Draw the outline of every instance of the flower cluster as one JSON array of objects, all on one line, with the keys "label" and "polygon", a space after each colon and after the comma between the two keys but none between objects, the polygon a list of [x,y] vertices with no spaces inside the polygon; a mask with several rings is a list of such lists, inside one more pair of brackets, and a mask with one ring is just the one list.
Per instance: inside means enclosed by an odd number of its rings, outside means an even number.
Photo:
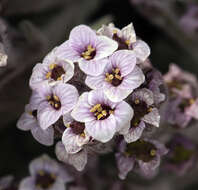
[{"label": "flower cluster", "polygon": [[34,138],[42,144],[49,146],[54,144],[54,139],[62,140],[56,144],[55,151],[58,159],[63,162],[73,165],[79,171],[83,170],[88,161],[88,155],[95,153],[106,153],[114,149],[117,149],[116,158],[121,179],[124,179],[129,171],[131,171],[136,160],[139,165],[141,170],[146,175],[154,173],[159,165],[161,156],[167,153],[167,149],[157,141],[147,139],[150,133],[155,127],[159,127],[160,121],[159,107],[166,98],[164,88],[163,78],[159,71],[153,68],[149,62],[150,49],[146,43],[137,37],[132,23],[120,30],[112,24],[102,26],[98,31],[96,31],[87,26],[83,25],[76,26],[71,32],[67,41],[56,47],[44,58],[42,62],[35,65],[29,83],[30,86],[33,91],[29,103],[17,124],[18,128],[25,131],[30,130]]}]

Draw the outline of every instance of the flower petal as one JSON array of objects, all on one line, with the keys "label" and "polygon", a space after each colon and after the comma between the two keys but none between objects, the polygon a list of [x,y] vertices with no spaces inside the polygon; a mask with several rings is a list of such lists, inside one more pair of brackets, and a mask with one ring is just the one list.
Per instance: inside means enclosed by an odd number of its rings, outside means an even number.
[{"label": "flower petal", "polygon": [[82,59],[77,62],[79,62],[79,66],[82,71],[88,75],[95,76],[99,76],[97,75],[103,74],[101,73],[105,70],[104,69],[108,63],[110,61],[106,58],[105,58],[98,60],[93,60],[95,59],[87,61],[86,61]]},{"label": "flower petal", "polygon": [[79,98],[78,102],[71,113],[71,116],[76,120],[80,122],[86,122],[94,120],[96,118],[92,115],[94,114],[90,112],[91,106],[88,102],[88,93],[86,92],[82,94]]},{"label": "flower petal", "polygon": [[107,142],[112,139],[116,131],[116,121],[113,115],[110,115],[107,119],[101,120],[95,120],[85,123],[85,125],[86,129],[90,136],[91,136],[95,139],[99,141],[104,143]]},{"label": "flower petal", "polygon": [[96,48],[96,55],[94,59],[98,60],[109,56],[116,50],[117,50],[118,46],[118,43],[111,39],[105,36],[99,36],[97,37]]},{"label": "flower petal", "polygon": [[101,74],[103,75],[95,76],[87,76],[85,82],[86,85],[92,89],[100,89],[107,86],[108,84],[105,80],[105,75]]},{"label": "flower petal", "polygon": [[54,141],[54,129],[52,127],[48,128],[45,130],[41,129],[39,126],[35,126],[37,127],[32,128],[31,132],[34,138],[40,143],[44,145],[49,146],[53,145]]},{"label": "flower petal", "polygon": [[145,125],[143,121],[141,121],[139,125],[136,127],[132,127],[130,128],[128,133],[124,135],[124,138],[127,143],[135,142],[137,140],[141,137],[142,133],[146,126]]},{"label": "flower petal", "polygon": [[160,116],[159,112],[157,108],[152,108],[152,111],[144,116],[142,119],[144,122],[152,125],[156,127],[159,127],[160,121]]},{"label": "flower petal", "polygon": [[132,23],[130,23],[130,24],[124,27],[124,29],[123,27],[121,31],[122,33],[122,38],[123,36],[125,40],[129,40],[131,44],[132,43],[136,42],[136,35],[134,27]]},{"label": "flower petal", "polygon": [[132,72],[136,64],[136,57],[133,51],[129,50],[119,50],[115,52],[110,58],[111,64],[112,64],[112,68],[119,68],[120,70],[121,76],[123,77],[127,75]]},{"label": "flower petal", "polygon": [[35,179],[32,177],[27,177],[25,178],[20,182],[19,187],[20,190],[35,190]]}]

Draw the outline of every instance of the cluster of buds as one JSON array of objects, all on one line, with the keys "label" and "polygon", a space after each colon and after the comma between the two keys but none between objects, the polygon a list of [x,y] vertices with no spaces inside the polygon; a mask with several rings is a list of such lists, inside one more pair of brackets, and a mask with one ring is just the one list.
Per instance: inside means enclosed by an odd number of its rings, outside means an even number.
[{"label": "cluster of buds", "polygon": [[[54,139],[58,140],[55,148],[55,152],[58,159],[63,162],[74,166],[78,171],[82,171],[87,164],[89,155],[107,153],[111,151],[115,153],[115,159],[117,163],[120,178],[125,179],[129,171],[133,170],[145,177],[151,177],[156,175],[160,164],[161,157],[168,153],[167,147],[162,143],[152,137],[158,127],[160,127],[160,108],[167,99],[167,92],[164,81],[168,84],[169,90],[172,89],[169,94],[177,93],[176,102],[179,94],[184,95],[184,93],[179,91],[177,87],[178,80],[174,81],[175,77],[169,77],[169,73],[163,77],[159,71],[152,67],[148,58],[150,54],[150,48],[146,43],[137,37],[132,23],[122,29],[118,29],[112,24],[104,25],[97,31],[94,30],[87,26],[83,25],[76,26],[71,32],[67,41],[56,47],[43,59],[42,63],[38,63],[34,68],[29,83],[30,86],[33,91],[29,102],[26,106],[25,111],[20,118],[17,124],[18,128],[26,131],[30,130],[34,138],[43,145],[49,146],[54,144]],[[187,114],[190,118],[197,117],[196,112],[197,101],[192,94],[188,94],[184,100],[188,99],[189,105],[183,114]],[[194,80],[179,74],[179,69],[178,69],[176,74],[181,78],[182,86],[187,84],[182,82],[189,79],[193,84]],[[183,99],[173,108],[178,110]],[[184,90],[186,94],[191,86],[187,85]],[[178,114],[174,110],[174,114]]]}]

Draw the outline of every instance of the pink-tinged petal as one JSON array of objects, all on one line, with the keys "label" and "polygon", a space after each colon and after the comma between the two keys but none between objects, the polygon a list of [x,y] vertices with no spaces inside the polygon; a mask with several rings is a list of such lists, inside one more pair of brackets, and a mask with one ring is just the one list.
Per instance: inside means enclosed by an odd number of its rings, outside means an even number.
[{"label": "pink-tinged petal", "polygon": [[150,124],[156,127],[159,127],[160,121],[160,116],[159,112],[157,108],[152,108],[152,111],[143,117],[142,120],[146,123]]},{"label": "pink-tinged petal", "polygon": [[46,97],[42,95],[42,96],[38,93],[40,92],[34,91],[33,91],[31,96],[30,99],[30,103],[29,103],[32,109],[29,111],[36,110],[37,110],[41,102],[43,102]]},{"label": "pink-tinged petal", "polygon": [[32,177],[28,177],[24,178],[20,183],[19,186],[19,190],[35,190],[36,186],[35,188],[35,179]]},{"label": "pink-tinged petal", "polygon": [[69,154],[73,154],[78,152],[83,148],[79,146],[78,146],[77,142],[79,137],[79,135],[74,134],[71,128],[67,128],[64,132],[62,137],[62,141],[64,145],[66,150]]},{"label": "pink-tinged petal", "polygon": [[109,62],[110,61],[106,58],[105,58],[98,60],[93,60],[95,59],[87,61],[82,59],[77,62],[79,62],[79,66],[82,71],[88,75],[94,76],[98,76],[98,75],[102,74],[106,66]]},{"label": "pink-tinged petal", "polygon": [[118,104],[116,103],[115,103],[109,100],[105,94],[104,94],[103,90],[93,90],[89,92],[88,97],[88,101],[91,106],[93,106],[97,104],[102,104],[110,106],[112,109]]},{"label": "pink-tinged petal", "polygon": [[123,100],[129,96],[132,92],[134,90],[130,89],[120,88],[120,86],[116,87],[112,86],[108,88],[106,88],[104,89],[104,93],[108,98],[109,99],[113,102],[119,102]]},{"label": "pink-tinged petal", "polygon": [[160,156],[158,155],[156,155],[155,158],[154,158],[149,162],[143,162],[142,160],[138,160],[138,163],[140,168],[142,172],[145,176],[151,177],[151,174],[155,174],[154,173],[153,171],[157,169],[159,167],[160,163]]},{"label": "pink-tinged petal", "polygon": [[66,113],[68,114],[64,114],[63,117],[63,122],[65,126],[68,124],[70,124],[73,120],[74,122],[74,120],[71,115],[71,113]]},{"label": "pink-tinged petal", "polygon": [[196,119],[198,119],[198,98],[192,105],[185,110],[185,113],[190,116]]},{"label": "pink-tinged petal", "polygon": [[129,143],[137,141],[141,136],[143,132],[143,131],[145,128],[146,127],[144,122],[142,120],[139,125],[136,127],[132,127],[130,128],[128,133],[124,135],[124,138],[127,143]]},{"label": "pink-tinged petal", "polygon": [[65,70],[65,74],[63,76],[63,82],[65,83],[71,79],[73,77],[74,73],[74,66],[73,62],[66,60],[68,61],[61,61],[61,64],[64,70]]},{"label": "pink-tinged petal", "polygon": [[123,28],[122,27],[121,34],[122,32],[122,36],[125,40],[129,40],[131,44],[132,43],[136,42],[136,35],[134,27],[132,23],[130,23],[130,24]]},{"label": "pink-tinged petal", "polygon": [[139,100],[144,102],[148,105],[150,106],[150,105],[154,104],[154,99],[152,91],[148,90],[150,89],[143,88],[138,90],[137,89],[134,93],[133,91],[132,97],[132,101],[135,101],[136,99],[140,99]]},{"label": "pink-tinged petal", "polygon": [[79,97],[77,89],[72,85],[68,84],[60,84],[56,85],[53,89],[53,94],[55,94],[60,99],[61,105],[61,110],[62,114],[65,114],[69,112],[73,109],[76,104],[78,100],[78,96]]},{"label": "pink-tinged petal", "polygon": [[39,89],[41,86],[41,84],[45,82],[46,80],[47,82],[46,74],[48,73],[49,69],[48,65],[40,64],[36,64],[36,65],[33,69],[32,74],[30,78],[29,84],[32,89],[35,90]]},{"label": "pink-tinged petal", "polygon": [[150,50],[149,46],[145,42],[141,40],[136,40],[138,41],[133,44],[133,49],[138,61],[138,63],[144,62],[149,56],[150,54]]},{"label": "pink-tinged petal", "polygon": [[153,144],[154,144],[157,149],[157,153],[161,156],[165,155],[169,152],[169,148],[168,150],[165,145],[161,143],[157,142],[159,141],[153,140],[146,140],[148,141]]},{"label": "pink-tinged petal", "polygon": [[139,67],[135,66],[135,67],[132,72],[125,76],[121,84],[120,83],[120,88],[127,89],[131,89],[133,90],[137,88],[145,81],[145,77],[142,71]]},{"label": "pink-tinged petal", "polygon": [[37,127],[32,128],[31,132],[34,138],[40,143],[44,145],[49,146],[53,145],[54,141],[54,129],[51,127],[50,127],[45,130],[41,129],[39,126],[35,126]]},{"label": "pink-tinged petal", "polygon": [[21,129],[22,130],[26,131],[30,130],[35,127],[38,126],[36,119],[29,113],[26,113],[26,112],[22,114],[17,123],[17,128]]},{"label": "pink-tinged petal", "polygon": [[51,186],[49,190],[65,190],[65,185],[63,181],[59,179],[58,178],[52,186]]},{"label": "pink-tinged petal", "polygon": [[119,130],[119,134],[124,135],[128,134],[129,130],[131,126],[131,121],[128,121],[128,122],[123,128]]},{"label": "pink-tinged petal", "polygon": [[129,157],[125,156],[124,155],[120,153],[116,153],[115,157],[116,156],[117,165],[119,172],[119,178],[123,180],[126,178],[128,173],[133,170],[135,162],[134,158]]},{"label": "pink-tinged petal", "polygon": [[90,112],[91,106],[88,102],[88,93],[86,92],[84,93],[80,96],[78,101],[76,105],[71,113],[71,116],[76,120],[80,122],[88,122],[93,120],[96,118],[92,115],[94,114]]},{"label": "pink-tinged petal", "polygon": [[116,131],[118,131],[122,129],[123,129],[123,127],[127,126],[128,123],[132,118],[134,114],[134,112],[131,106],[127,103],[123,101],[119,103],[116,107],[113,114],[116,120]]},{"label": "pink-tinged petal", "polygon": [[79,60],[81,57],[79,53],[73,49],[72,48],[69,44],[69,41],[67,41],[63,43],[57,48],[56,53],[57,57],[62,59],[65,60],[70,60],[74,62]]},{"label": "pink-tinged petal", "polygon": [[51,106],[48,102],[42,102],[39,107],[38,110],[38,114],[37,116],[40,127],[44,130],[45,130],[53,124],[59,119],[62,114],[60,110],[56,110],[52,107]]},{"label": "pink-tinged petal", "polygon": [[118,47],[118,43],[111,39],[105,36],[99,36],[97,37],[96,48],[96,56],[93,58],[97,60],[110,56],[114,51],[116,51]]},{"label": "pink-tinged petal", "polygon": [[97,37],[95,31],[90,28],[90,27],[84,25],[81,25],[74,27],[71,32],[69,38],[69,44],[71,48],[80,54],[85,50],[88,45],[90,45],[95,48],[96,47],[96,43]]},{"label": "pink-tinged petal", "polygon": [[120,34],[121,32],[117,27],[116,29],[113,23],[111,23],[107,25],[102,25],[102,26],[97,32],[97,34],[106,36],[110,38],[114,37],[113,36],[113,32],[114,30],[119,31]]},{"label": "pink-tinged petal", "polygon": [[65,149],[64,145],[60,142],[59,141],[56,145],[55,151],[58,159],[63,162],[66,163],[67,163],[74,166],[78,171],[82,171],[84,168],[87,162],[87,152],[85,150],[81,150],[81,151],[75,154],[68,154]]},{"label": "pink-tinged petal", "polygon": [[86,85],[92,89],[97,90],[95,89],[100,89],[107,86],[108,84],[105,80],[105,76],[103,73],[102,75],[96,76],[87,76],[85,82]]},{"label": "pink-tinged petal", "polygon": [[43,62],[44,65],[49,65],[53,63],[54,63],[55,58],[56,60],[57,54],[56,56],[57,47],[56,47],[52,50],[44,57]]},{"label": "pink-tinged petal", "polygon": [[136,57],[133,51],[129,50],[118,50],[120,51],[116,51],[110,58],[111,63],[114,68],[119,68],[120,70],[121,76],[123,77],[127,75],[133,71],[136,64]]},{"label": "pink-tinged petal", "polygon": [[107,119],[101,120],[95,120],[88,122],[85,123],[85,125],[86,129],[90,136],[91,136],[95,139],[99,141],[104,143],[107,142],[112,139],[114,135],[116,132],[116,121],[114,116],[112,115],[110,115]]}]

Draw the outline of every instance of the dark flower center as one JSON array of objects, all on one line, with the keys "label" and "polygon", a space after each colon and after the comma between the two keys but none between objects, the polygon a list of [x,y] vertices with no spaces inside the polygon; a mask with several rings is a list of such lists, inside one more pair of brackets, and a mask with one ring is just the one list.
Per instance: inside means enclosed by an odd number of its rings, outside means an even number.
[{"label": "dark flower center", "polygon": [[121,73],[119,68],[115,68],[117,69],[111,69],[113,70],[109,73],[106,73],[106,77],[105,80],[110,83],[114,86],[119,86],[122,82],[123,78],[121,77]]},{"label": "dark flower center", "polygon": [[50,70],[46,75],[47,80],[48,79],[51,78],[56,81],[59,80],[61,80],[62,75],[66,73],[62,66],[60,66],[56,64],[50,64],[49,69],[50,67],[51,72]]},{"label": "dark flower center", "polygon": [[87,60],[90,60],[94,58],[96,54],[96,49],[91,46],[93,45],[88,45],[84,51],[82,52],[81,57],[82,57]]},{"label": "dark flower center", "polygon": [[130,157],[136,156],[135,157],[137,158],[135,159],[142,160],[144,162],[148,162],[152,160],[156,155],[157,148],[156,150],[156,148],[152,143],[144,141],[145,140],[138,140],[136,141],[129,144],[128,143],[126,149],[125,154]]},{"label": "dark flower center", "polygon": [[91,108],[90,112],[92,112],[98,121],[99,120],[103,120],[107,118],[112,114],[113,114],[114,110],[112,110],[110,106],[107,105],[97,104]]},{"label": "dark flower center", "polygon": [[139,124],[142,118],[147,114],[152,111],[152,106],[149,106],[145,103],[147,102],[142,101],[137,98],[134,102],[133,100],[131,107],[132,106],[134,110],[134,116],[131,122],[131,124],[133,127],[137,127]]},{"label": "dark flower center", "polygon": [[188,107],[195,103],[195,100],[192,98],[189,99],[185,98],[183,99],[182,100],[180,104],[179,103],[179,108],[180,108],[182,112],[184,112],[186,107]]},{"label": "dark flower center", "polygon": [[173,148],[173,153],[171,157],[170,159],[169,157],[169,161],[172,163],[179,164],[184,162],[190,160],[190,159],[193,155],[194,154],[193,150],[186,149],[185,147],[180,144],[179,146],[179,144],[177,145]]},{"label": "dark flower center", "polygon": [[54,183],[56,179],[56,176],[54,174],[46,172],[46,171],[41,170],[41,171],[38,172],[36,176],[36,180],[35,183],[37,187],[42,187],[40,188],[46,189],[50,188]]},{"label": "dark flower center", "polygon": [[49,103],[54,109],[59,110],[61,107],[61,103],[59,97],[55,95],[50,95],[52,96],[47,96],[47,99]]},{"label": "dark flower center", "polygon": [[85,124],[80,122],[74,121],[70,123],[68,127],[70,127],[72,130],[74,134],[79,135],[80,135],[84,136],[85,134],[84,135]]},{"label": "dark flower center", "polygon": [[37,110],[33,110],[32,113],[33,117],[36,118],[37,118]]},{"label": "dark flower center", "polygon": [[131,43],[127,40],[125,40],[121,38],[118,36],[116,30],[113,35],[113,40],[114,40],[118,42],[118,50],[127,49],[129,49],[129,44]]}]

